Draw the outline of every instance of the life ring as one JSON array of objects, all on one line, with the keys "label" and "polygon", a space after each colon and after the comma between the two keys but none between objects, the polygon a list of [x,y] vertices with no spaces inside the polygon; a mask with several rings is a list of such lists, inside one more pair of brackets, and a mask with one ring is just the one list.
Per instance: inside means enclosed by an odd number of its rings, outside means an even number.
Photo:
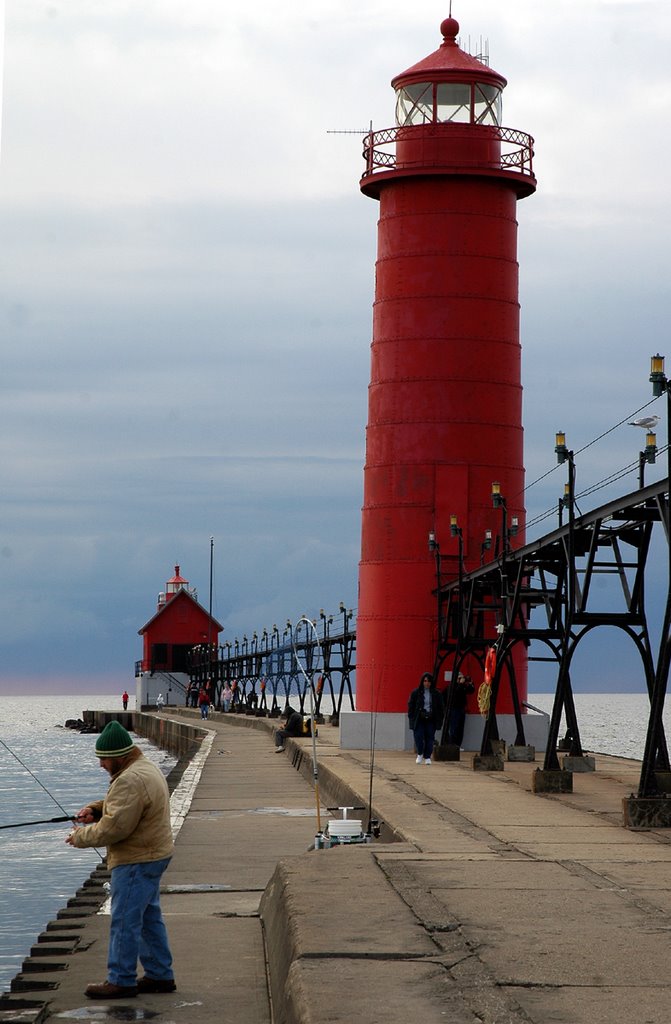
[{"label": "life ring", "polygon": [[497,663],[496,650],[494,647],[490,647],[487,652],[485,663],[484,675],[485,683],[490,686],[492,685]]},{"label": "life ring", "polygon": [[487,716],[489,711],[491,694],[491,689],[493,680],[496,670],[497,659],[495,647],[490,647],[487,651],[484,669],[484,680],[478,690],[477,698],[479,711],[483,717]]}]

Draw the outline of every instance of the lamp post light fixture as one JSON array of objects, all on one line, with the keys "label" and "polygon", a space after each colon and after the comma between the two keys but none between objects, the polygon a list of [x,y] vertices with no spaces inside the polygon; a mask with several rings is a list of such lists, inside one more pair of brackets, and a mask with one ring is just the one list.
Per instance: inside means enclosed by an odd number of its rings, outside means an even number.
[{"label": "lamp post light fixture", "polygon": [[569,516],[571,519],[574,513],[575,499],[575,471],[574,452],[567,447],[566,440],[566,434],[562,431],[558,431],[555,437],[555,452],[557,456],[557,463],[561,465],[567,462],[569,467],[568,482],[565,488],[563,503],[569,512]]},{"label": "lamp post light fixture", "polygon": [[566,445],[566,434],[562,431],[556,432],[555,443],[555,452],[557,456],[557,460],[558,464],[562,464],[568,460],[570,455],[572,455]]},{"label": "lamp post light fixture", "polygon": [[563,512],[570,507],[570,485],[565,482],[563,495],[558,499],[558,514],[559,526],[563,526]]},{"label": "lamp post light fixture", "polygon": [[485,557],[485,552],[491,549],[492,543],[492,529],[485,529],[484,539],[481,544],[481,565],[483,565]]},{"label": "lamp post light fixture", "polygon": [[658,354],[651,357],[651,370],[649,379],[653,386],[652,391],[655,398],[660,397],[666,390],[668,393],[668,381],[665,372],[665,357]]},{"label": "lamp post light fixture", "polygon": [[646,434],[646,444],[645,449],[639,452],[639,487],[641,490],[644,486],[644,469],[646,464],[654,464],[656,461],[657,450],[656,433],[649,430]]}]

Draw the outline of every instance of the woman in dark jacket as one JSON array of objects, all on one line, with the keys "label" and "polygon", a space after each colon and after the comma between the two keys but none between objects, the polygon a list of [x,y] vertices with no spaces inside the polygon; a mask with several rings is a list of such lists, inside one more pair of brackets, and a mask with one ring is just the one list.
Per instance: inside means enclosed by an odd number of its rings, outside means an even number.
[{"label": "woman in dark jacket", "polygon": [[431,757],[433,750],[436,730],[442,723],[444,708],[442,697],[435,687],[431,674],[425,673],[421,678],[419,687],[411,692],[408,704],[408,714],[410,725],[414,735],[417,754],[416,763],[431,764]]}]

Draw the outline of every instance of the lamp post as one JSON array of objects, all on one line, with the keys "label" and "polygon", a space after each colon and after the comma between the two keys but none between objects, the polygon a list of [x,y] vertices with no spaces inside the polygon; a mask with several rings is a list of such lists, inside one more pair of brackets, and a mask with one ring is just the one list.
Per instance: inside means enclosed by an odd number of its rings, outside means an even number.
[{"label": "lamp post", "polygon": [[568,481],[564,499],[568,512],[568,524],[569,528],[568,543],[569,577],[568,583],[569,589],[568,597],[569,611],[569,620],[573,616],[575,609],[575,581],[574,548],[575,496],[575,469],[574,452],[568,449],[566,442],[566,434],[562,431],[558,431],[555,437],[555,450],[558,464],[568,463]]},{"label": "lamp post", "polygon": [[639,797],[646,797],[657,790],[655,771],[662,731],[662,717],[669,671],[671,651],[671,447],[669,434],[671,429],[671,383],[666,376],[664,366],[665,358],[658,353],[651,357],[651,370],[649,379],[652,385],[653,398],[661,397],[665,392],[667,397],[667,498],[664,510],[666,534],[668,548],[667,585],[667,597],[656,669],[652,693],[650,697],[651,707],[638,794]]},{"label": "lamp post", "polygon": [[640,489],[644,488],[644,469],[646,464],[654,464],[656,461],[657,448],[656,437],[656,433],[649,430],[646,434],[646,444],[645,449],[639,452],[639,476],[638,480]]},{"label": "lamp post", "polygon": [[510,537],[516,537],[519,529],[519,520],[516,515],[511,516],[510,521],[510,526],[508,529],[508,504],[501,492],[501,485],[498,480],[492,480],[492,504],[495,509],[501,509],[501,535],[502,552],[504,560],[510,549]]},{"label": "lamp post", "polygon": [[481,565],[484,565],[486,551],[490,550],[492,545],[492,530],[488,528],[485,530],[484,539],[481,545]]},{"label": "lamp post", "polygon": [[[458,524],[458,517],[453,514],[450,517],[450,532],[452,537],[457,537],[458,541],[458,579],[459,583],[458,596],[458,642],[461,643],[463,636],[463,576],[464,572],[463,555],[463,534],[462,529]],[[440,632],[440,593],[438,596],[438,605],[439,619],[438,623]]]},{"label": "lamp post", "polygon": [[558,519],[560,528],[563,524],[563,515],[564,509],[568,509],[570,504],[570,486],[567,482],[564,486],[564,494],[558,501]]}]

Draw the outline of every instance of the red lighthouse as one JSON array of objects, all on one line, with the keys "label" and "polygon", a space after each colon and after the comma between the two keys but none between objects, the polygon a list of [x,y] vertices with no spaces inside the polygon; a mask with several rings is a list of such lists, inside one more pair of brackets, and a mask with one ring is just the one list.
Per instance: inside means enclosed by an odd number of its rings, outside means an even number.
[{"label": "red lighthouse", "polygon": [[[363,193],[380,202],[364,491],[357,633],[357,710],[405,713],[409,692],[434,665],[436,646],[436,598],[437,568],[445,581],[459,572],[458,541],[451,536],[450,521],[454,515],[462,534],[464,568],[479,565],[486,530],[501,534],[501,512],[492,506],[492,483],[499,482],[510,519],[517,516],[521,543],[524,529],[522,399],[520,359],[516,201],[535,192],[530,136],[501,126],[501,99],[506,80],[483,60],[465,53],[457,43],[459,24],[450,16],[441,25],[443,41],[436,51],[392,80],[396,101],[396,127],[367,136],[365,147],[366,168],[360,184]],[[517,671],[521,699],[526,696],[526,670]],[[430,533],[440,548],[440,560],[428,549]],[[506,713],[507,686],[498,709]]]}]

